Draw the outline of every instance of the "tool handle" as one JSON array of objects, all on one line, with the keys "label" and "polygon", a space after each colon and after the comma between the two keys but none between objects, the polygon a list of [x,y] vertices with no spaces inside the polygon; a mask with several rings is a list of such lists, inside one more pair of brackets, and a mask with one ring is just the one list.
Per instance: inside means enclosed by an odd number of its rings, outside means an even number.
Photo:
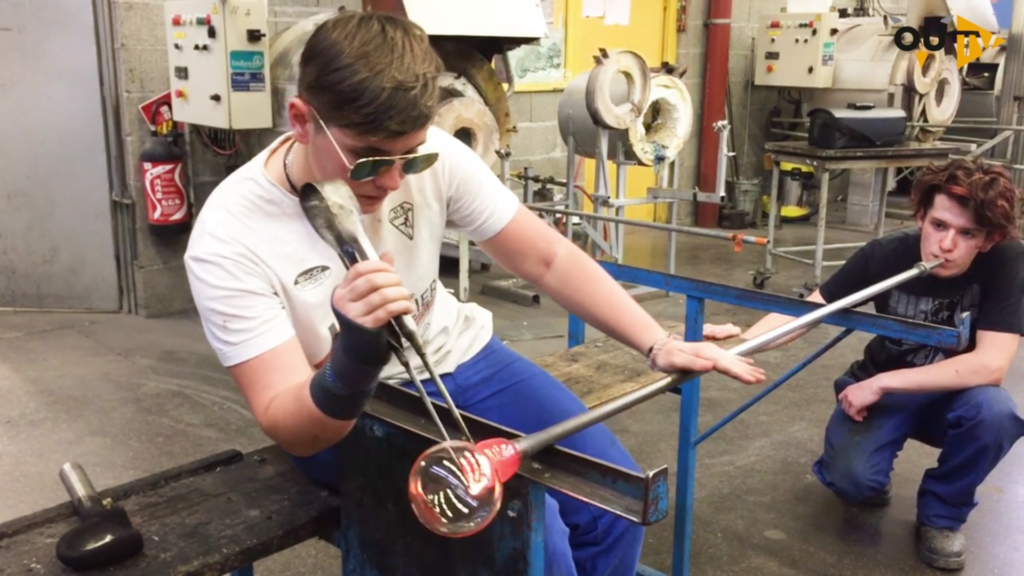
[{"label": "tool handle", "polygon": [[[337,241],[340,251],[339,255],[345,267],[349,269],[358,263],[364,261],[380,259],[373,248],[366,242],[360,241],[353,231],[342,230]],[[392,318],[388,326],[389,338],[398,346],[402,346],[402,337],[413,343],[419,343],[418,334],[413,321],[408,315],[403,314]]]},{"label": "tool handle", "polygon": [[69,496],[76,513],[84,520],[107,510],[88,476],[80,464],[73,462],[68,462],[61,467],[59,476]]}]

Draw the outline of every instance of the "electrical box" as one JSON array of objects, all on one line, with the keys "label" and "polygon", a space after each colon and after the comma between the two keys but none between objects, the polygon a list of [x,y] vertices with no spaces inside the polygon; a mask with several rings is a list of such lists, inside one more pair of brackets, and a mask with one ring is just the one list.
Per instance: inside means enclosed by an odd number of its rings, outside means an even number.
[{"label": "electrical box", "polygon": [[761,86],[771,86],[787,88],[831,88],[833,83],[839,17],[838,12],[831,11],[819,13],[770,13],[761,15],[755,39],[755,84]]},{"label": "electrical box", "polygon": [[269,49],[268,8],[266,0],[168,0],[164,6],[171,93],[174,119],[185,123],[224,129],[260,129],[273,127]]}]

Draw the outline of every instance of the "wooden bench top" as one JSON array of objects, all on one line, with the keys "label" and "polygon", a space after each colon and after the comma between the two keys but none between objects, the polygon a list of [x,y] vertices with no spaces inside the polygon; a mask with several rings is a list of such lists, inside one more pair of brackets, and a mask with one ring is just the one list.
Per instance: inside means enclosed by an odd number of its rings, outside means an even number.
[{"label": "wooden bench top", "polygon": [[[222,575],[310,539],[329,536],[340,524],[339,501],[332,495],[309,482],[276,445],[244,454],[233,450],[99,492],[101,499],[110,498],[125,508],[134,526],[143,534],[145,545],[143,553],[111,570],[120,576],[191,576]],[[56,559],[55,548],[58,538],[79,522],[69,501],[0,525],[0,575],[39,575],[72,574]]]},{"label": "wooden bench top", "polygon": [[[616,398],[660,379],[664,375],[649,369],[643,355],[606,336],[588,341],[581,345],[538,358],[535,362],[567,386],[590,408]],[[682,335],[685,325],[675,322],[661,322],[666,330]]]}]

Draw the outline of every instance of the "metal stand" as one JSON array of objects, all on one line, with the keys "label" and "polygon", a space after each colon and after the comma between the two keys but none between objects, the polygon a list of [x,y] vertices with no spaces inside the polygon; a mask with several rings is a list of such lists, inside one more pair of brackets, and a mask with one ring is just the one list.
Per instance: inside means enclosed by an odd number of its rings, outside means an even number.
[{"label": "metal stand", "polygon": [[[703,432],[699,433],[700,378],[691,380],[672,391],[681,395],[674,508],[673,576],[691,576],[690,562],[694,529],[693,522],[697,446],[723,427],[769,395],[856,330],[950,349],[963,350],[969,342],[971,317],[967,313],[958,318],[955,329],[902,320],[872,313],[847,310],[827,317],[820,323],[845,329],[726,417]],[[773,312],[797,317],[817,309],[819,305],[805,301],[737,287],[686,278],[609,262],[600,262],[602,266],[618,281],[660,288],[686,297],[686,316],[685,339],[689,341],[702,341],[705,303],[709,300],[768,313]],[[575,347],[585,342],[585,324],[579,316],[570,315],[568,325],[568,347]],[[646,571],[647,576],[658,573]]]},{"label": "metal stand", "polygon": [[[620,144],[616,146],[614,162],[616,175],[615,185],[612,189],[608,168],[609,156],[609,129],[596,125],[597,136],[597,149],[594,155],[594,189],[591,194],[592,213],[596,214],[609,215],[624,219],[625,206],[651,203],[650,199],[627,199],[627,177],[626,168],[638,164],[625,159],[625,152]],[[621,225],[604,223],[596,228],[584,220],[580,225],[589,237],[591,242],[589,253],[595,258],[599,258],[604,254],[608,254],[618,262],[622,262],[624,246],[624,233]],[[568,145],[569,149],[566,181],[570,183],[569,196],[572,199],[577,191],[575,177],[575,145]],[[572,120],[570,120],[568,140],[574,144],[573,135]],[[571,237],[571,231],[566,233]]]},{"label": "metal stand", "polygon": [[[689,191],[679,190],[679,173],[676,159],[670,162],[673,174],[673,184],[671,188],[666,187],[667,174],[663,172],[659,175],[659,188],[648,188],[648,197],[662,201],[668,201],[670,206],[670,224],[676,225],[678,221],[678,201],[688,201],[694,204],[701,203],[722,204],[726,197],[726,159],[735,154],[728,151],[728,139],[727,134],[730,128],[728,122],[724,121],[714,123],[714,129],[722,134],[719,139],[718,164],[718,170],[716,178],[716,191],[712,193],[697,190]],[[677,233],[694,234],[705,236],[706,229],[696,228],[675,230],[669,232],[669,250],[667,268],[668,274],[674,274],[676,265],[676,255]],[[723,233],[714,237],[733,237],[727,233]]]},{"label": "metal stand", "polygon": [[[941,143],[926,143],[912,142],[892,148],[827,150],[812,147],[806,142],[777,142],[765,144],[765,149],[772,156],[773,164],[768,225],[768,246],[763,267],[752,271],[754,288],[763,289],[767,280],[778,272],[773,267],[772,256],[777,256],[812,266],[814,270],[813,281],[803,285],[808,294],[820,286],[823,267],[841,266],[846,260],[824,261],[825,249],[849,249],[863,246],[865,242],[834,244],[826,245],[824,241],[827,219],[829,171],[835,169],[870,169],[883,171],[882,192],[876,222],[872,232],[875,237],[881,237],[884,233],[885,209],[888,189],[891,184],[888,174],[891,168],[927,166],[931,163],[943,163],[960,150],[957,146]],[[775,231],[779,216],[778,200],[780,180],[780,166],[782,162],[812,166],[820,175],[820,185],[816,240],[814,245],[775,248]],[[793,256],[794,253],[814,251],[814,260]]]}]

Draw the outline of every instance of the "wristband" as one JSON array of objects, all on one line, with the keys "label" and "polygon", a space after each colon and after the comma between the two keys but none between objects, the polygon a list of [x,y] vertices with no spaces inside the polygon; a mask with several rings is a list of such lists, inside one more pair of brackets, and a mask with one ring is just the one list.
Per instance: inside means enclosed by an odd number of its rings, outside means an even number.
[{"label": "wristband", "polygon": [[655,357],[660,350],[671,340],[682,340],[682,338],[676,334],[669,332],[667,332],[653,344],[648,351],[647,356],[647,362],[650,369],[656,371],[660,371],[655,361]]},{"label": "wristband", "polygon": [[353,420],[361,413],[367,401],[373,394],[381,372],[391,358],[391,352],[385,327],[373,329],[360,326],[335,310],[340,329],[334,338],[330,357],[323,367],[314,374],[310,384],[310,393],[314,405],[327,416],[339,420]]}]

